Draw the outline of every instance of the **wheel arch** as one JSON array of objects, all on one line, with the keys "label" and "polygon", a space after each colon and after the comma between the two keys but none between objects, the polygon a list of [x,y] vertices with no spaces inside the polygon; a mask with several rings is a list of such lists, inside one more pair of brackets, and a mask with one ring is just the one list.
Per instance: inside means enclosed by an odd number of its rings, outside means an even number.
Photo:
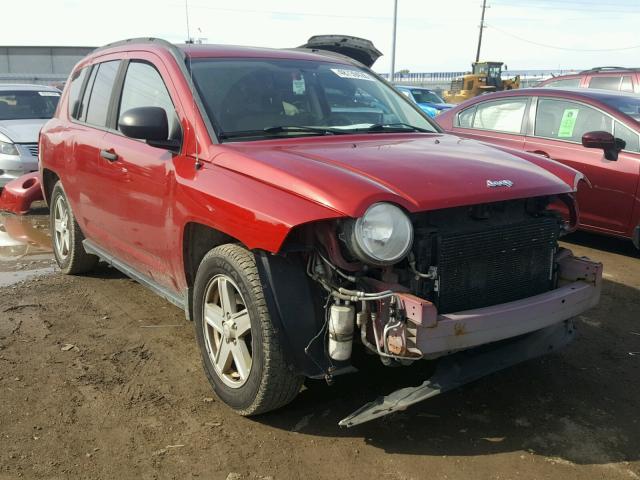
[{"label": "wheel arch", "polygon": [[46,204],[50,207],[50,201],[53,190],[56,183],[60,179],[58,175],[53,171],[46,168],[42,170],[42,184],[43,194]]}]

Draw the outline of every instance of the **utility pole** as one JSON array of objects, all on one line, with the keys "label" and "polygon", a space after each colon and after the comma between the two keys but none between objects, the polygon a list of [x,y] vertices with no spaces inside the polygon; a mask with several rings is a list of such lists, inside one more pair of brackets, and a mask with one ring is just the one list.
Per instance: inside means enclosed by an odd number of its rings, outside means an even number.
[{"label": "utility pole", "polygon": [[391,63],[391,68],[389,82],[393,82],[395,71],[395,63],[396,41],[396,36],[397,16],[397,12],[398,0],[394,0],[393,28],[392,35]]},{"label": "utility pole", "polygon": [[484,27],[485,29],[484,22],[486,6],[486,0],[483,0],[482,8],[481,21],[479,29],[479,35],[477,49],[476,60],[475,58],[476,63],[479,62],[480,56],[481,46],[483,33]]}]

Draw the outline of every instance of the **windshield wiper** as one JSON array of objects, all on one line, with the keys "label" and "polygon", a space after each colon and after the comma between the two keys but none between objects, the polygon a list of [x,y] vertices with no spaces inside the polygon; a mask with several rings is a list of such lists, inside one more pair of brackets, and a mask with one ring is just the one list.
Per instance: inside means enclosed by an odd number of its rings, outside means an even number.
[{"label": "windshield wiper", "polygon": [[264,129],[264,132],[269,133],[297,132],[311,132],[326,135],[340,134],[344,134],[345,132],[341,130],[325,127],[296,126],[272,126]]},{"label": "windshield wiper", "polygon": [[370,132],[378,132],[397,131],[401,132],[406,131],[420,132],[427,133],[435,133],[434,131],[414,126],[410,124],[403,123],[397,122],[398,123],[374,124],[363,130]]},{"label": "windshield wiper", "polygon": [[293,133],[310,133],[320,135],[332,135],[349,133],[341,130],[323,127],[293,126],[282,126],[274,126],[265,128],[261,130],[248,130],[240,131],[222,132],[219,134],[219,138],[223,139],[227,138],[252,137],[269,135],[292,132]]}]

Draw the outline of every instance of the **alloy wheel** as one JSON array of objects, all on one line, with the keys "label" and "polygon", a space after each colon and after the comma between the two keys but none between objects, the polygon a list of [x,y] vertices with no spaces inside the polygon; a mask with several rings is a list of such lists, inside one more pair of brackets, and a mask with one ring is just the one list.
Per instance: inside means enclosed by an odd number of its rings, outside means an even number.
[{"label": "alloy wheel", "polygon": [[213,277],[208,284],[205,294],[203,327],[204,331],[205,345],[211,362],[217,374],[226,385],[233,388],[239,388],[245,384],[249,376],[252,365],[251,330],[250,316],[245,302],[235,282],[226,275],[221,274]]},{"label": "alloy wheel", "polygon": [[70,252],[70,218],[68,205],[62,195],[57,197],[54,207],[54,243],[57,253],[61,259],[66,259]]}]

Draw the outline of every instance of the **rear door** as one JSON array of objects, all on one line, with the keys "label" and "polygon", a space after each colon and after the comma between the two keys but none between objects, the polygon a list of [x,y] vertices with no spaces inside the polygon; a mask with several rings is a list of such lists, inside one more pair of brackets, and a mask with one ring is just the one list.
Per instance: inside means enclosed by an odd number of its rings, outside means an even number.
[{"label": "rear door", "polygon": [[527,97],[508,97],[505,98],[480,102],[459,112],[454,119],[452,131],[462,136],[522,150],[524,143],[524,129],[529,100]]},{"label": "rear door", "polygon": [[119,59],[101,61],[93,65],[85,86],[82,100],[70,106],[73,126],[75,132],[71,155],[73,159],[73,166],[67,170],[68,176],[63,181],[65,189],[70,196],[74,211],[86,236],[109,250],[111,246],[109,242],[109,226],[114,218],[118,218],[120,214],[115,208],[111,193],[113,189],[112,177],[102,169],[105,161],[101,156],[101,152],[104,147],[103,140],[105,136],[112,92],[121,63]]},{"label": "rear door", "polygon": [[[539,97],[535,103],[535,122],[529,136],[525,137],[525,150],[541,154],[568,165],[585,174],[591,183],[592,189],[582,184],[578,193],[578,202],[580,210],[580,222],[584,227],[616,234],[625,234],[628,230],[632,212],[639,170],[637,150],[637,134],[615,120],[607,114],[594,107],[583,103],[555,98]],[[617,162],[606,160],[602,150],[584,148],[581,143],[582,134],[591,131],[606,131],[614,133],[614,127],[616,135],[628,137],[628,151],[621,153]]]}]

